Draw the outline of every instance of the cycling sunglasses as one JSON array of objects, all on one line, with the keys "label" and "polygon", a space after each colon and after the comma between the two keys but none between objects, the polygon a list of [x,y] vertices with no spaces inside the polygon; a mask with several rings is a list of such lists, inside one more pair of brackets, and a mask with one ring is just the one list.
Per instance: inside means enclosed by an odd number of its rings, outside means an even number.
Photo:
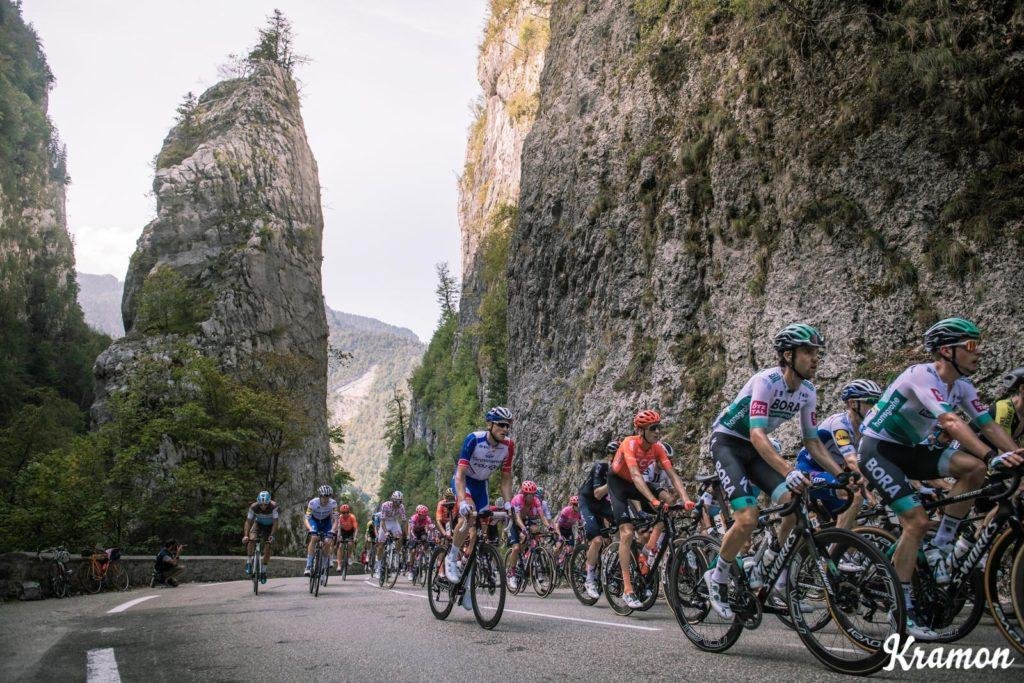
[{"label": "cycling sunglasses", "polygon": [[499,428],[505,429],[507,430],[511,428],[511,424],[507,422],[497,422],[493,424]]},{"label": "cycling sunglasses", "polygon": [[967,351],[971,353],[977,352],[980,348],[981,344],[980,340],[973,339],[970,339],[950,346],[958,346],[963,348]]}]

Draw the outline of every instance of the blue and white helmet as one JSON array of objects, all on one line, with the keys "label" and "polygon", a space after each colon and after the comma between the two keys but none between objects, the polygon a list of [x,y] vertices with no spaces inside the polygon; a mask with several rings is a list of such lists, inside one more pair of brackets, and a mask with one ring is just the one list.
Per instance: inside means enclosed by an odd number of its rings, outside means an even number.
[{"label": "blue and white helmet", "polygon": [[271,495],[269,491],[264,490],[259,493],[257,497],[257,502],[261,504],[266,504],[271,502]]},{"label": "blue and white helmet", "polygon": [[512,415],[511,411],[504,407],[500,406],[495,406],[488,410],[485,416],[485,421],[487,422],[512,421]]},{"label": "blue and white helmet", "polygon": [[869,380],[861,379],[855,379],[844,386],[840,393],[840,399],[844,402],[851,399],[860,400],[873,400],[877,401],[882,395],[882,390],[877,383]]},{"label": "blue and white helmet", "polygon": [[318,490],[318,494],[323,497],[331,496],[333,493],[333,488],[329,485],[325,484],[320,486]]}]

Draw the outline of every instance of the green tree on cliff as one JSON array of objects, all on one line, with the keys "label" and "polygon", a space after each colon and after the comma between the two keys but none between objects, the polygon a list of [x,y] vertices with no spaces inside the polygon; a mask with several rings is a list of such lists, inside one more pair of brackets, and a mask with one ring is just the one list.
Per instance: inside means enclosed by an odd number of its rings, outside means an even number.
[{"label": "green tree on cliff", "polygon": [[247,61],[251,64],[258,61],[272,61],[286,69],[289,73],[293,73],[295,66],[308,62],[308,57],[298,54],[294,52],[294,37],[292,24],[278,8],[267,19],[266,27],[259,30],[259,40],[247,57]]}]

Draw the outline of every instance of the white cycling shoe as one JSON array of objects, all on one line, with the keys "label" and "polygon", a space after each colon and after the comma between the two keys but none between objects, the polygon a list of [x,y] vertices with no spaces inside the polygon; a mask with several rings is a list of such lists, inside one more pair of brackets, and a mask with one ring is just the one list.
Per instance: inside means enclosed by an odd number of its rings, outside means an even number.
[{"label": "white cycling shoe", "polygon": [[632,609],[637,609],[642,608],[643,604],[637,597],[634,593],[624,593],[623,600],[626,605]]},{"label": "white cycling shoe", "polygon": [[452,583],[457,583],[461,577],[461,570],[456,559],[453,559],[450,555],[446,555],[445,562],[445,574],[448,580]]},{"label": "white cycling shoe", "polygon": [[507,575],[506,577],[507,583],[509,590],[513,591],[513,592],[517,590],[518,586],[518,578],[514,575]]},{"label": "white cycling shoe", "polygon": [[736,616],[727,601],[723,596],[722,589],[728,590],[727,585],[716,582],[712,577],[715,569],[709,569],[703,575],[703,579],[708,592],[709,603],[713,611],[722,619],[731,621]]},{"label": "white cycling shoe", "polygon": [[598,599],[600,596],[600,592],[596,581],[586,581],[584,586],[587,595],[592,599]]}]

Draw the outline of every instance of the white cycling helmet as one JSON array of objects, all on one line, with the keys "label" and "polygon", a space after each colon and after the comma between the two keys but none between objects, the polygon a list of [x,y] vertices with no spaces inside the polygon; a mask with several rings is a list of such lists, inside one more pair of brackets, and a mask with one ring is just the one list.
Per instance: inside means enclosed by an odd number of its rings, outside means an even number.
[{"label": "white cycling helmet", "polygon": [[330,485],[324,484],[319,487],[318,492],[319,496],[331,496],[333,493],[333,489]]},{"label": "white cycling helmet", "polygon": [[402,502],[404,499],[403,493],[399,490],[395,490],[391,495],[391,499],[396,502]]}]

